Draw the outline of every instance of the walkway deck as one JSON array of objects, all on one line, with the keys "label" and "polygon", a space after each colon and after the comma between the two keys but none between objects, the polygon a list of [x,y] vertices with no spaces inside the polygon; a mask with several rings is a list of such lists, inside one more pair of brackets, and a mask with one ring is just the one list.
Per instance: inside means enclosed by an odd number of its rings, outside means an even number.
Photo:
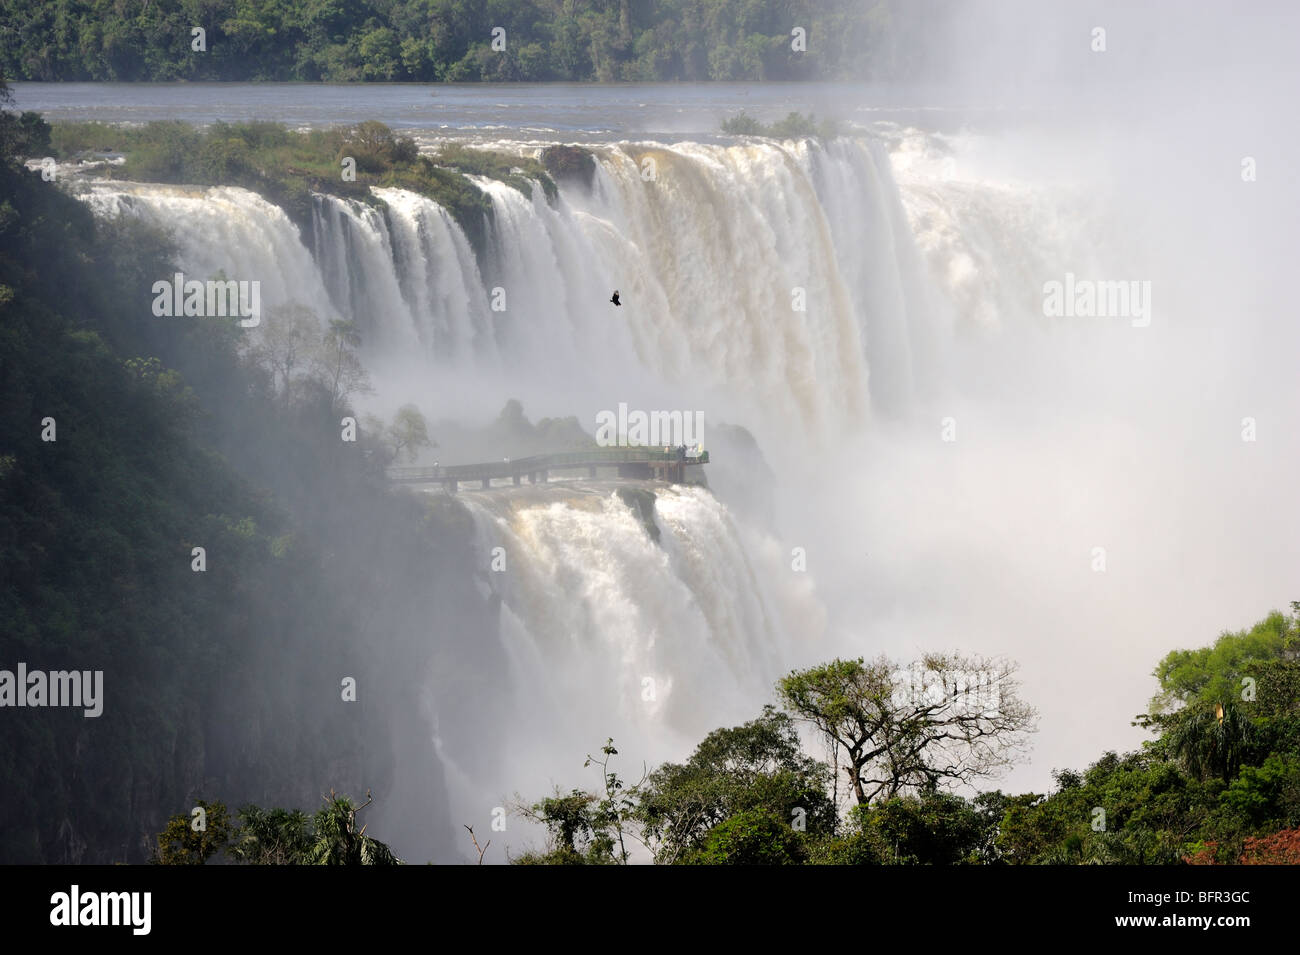
[{"label": "walkway deck", "polygon": [[462,481],[481,481],[481,488],[489,488],[492,480],[511,480],[515,486],[520,485],[525,475],[533,485],[546,482],[551,471],[586,469],[590,478],[595,478],[597,467],[618,467],[620,477],[654,477],[677,483],[684,482],[685,466],[709,464],[709,453],[703,450],[698,456],[682,456],[677,449],[637,447],[613,447],[543,455],[478,464],[425,467],[392,467],[386,472],[392,482],[418,484],[441,483],[454,494]]}]

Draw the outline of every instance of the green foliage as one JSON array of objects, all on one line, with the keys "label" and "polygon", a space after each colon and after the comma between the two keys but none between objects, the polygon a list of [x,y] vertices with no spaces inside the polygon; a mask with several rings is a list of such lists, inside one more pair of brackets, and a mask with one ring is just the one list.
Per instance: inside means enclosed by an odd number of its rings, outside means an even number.
[{"label": "green foliage", "polygon": [[226,848],[232,838],[232,830],[226,807],[222,802],[209,803],[200,799],[196,805],[204,811],[204,815],[197,818],[191,814],[181,813],[170,818],[164,831],[158,835],[157,863],[165,865],[201,865]]},{"label": "green foliage", "polygon": [[[928,64],[917,58],[918,39],[938,28],[951,3],[917,5],[901,0],[662,0],[654,3],[576,0],[517,0],[506,4],[475,0],[324,0],[227,4],[207,25],[207,52],[194,56],[189,45],[195,11],[180,3],[115,4],[99,0],[64,0],[55,7],[41,0],[12,0],[6,6],[6,27],[19,41],[0,47],[0,73],[22,80],[173,81],[177,80],[328,81],[734,81],[832,79],[916,79]],[[792,49],[792,24],[807,30],[808,53]],[[491,49],[493,26],[506,29],[505,50]]]},{"label": "green foliage", "polygon": [[[180,121],[154,122],[141,127],[115,127],[100,123],[60,123],[52,126],[50,150],[64,160],[95,158],[102,153],[120,153],[126,156],[126,165],[99,168],[100,175],[135,180],[186,184],[242,186],[279,205],[302,230],[311,227],[314,191],[380,205],[370,192],[370,186],[395,186],[425,195],[446,208],[459,223],[476,250],[483,251],[491,202],[464,174],[470,173],[499,179],[531,195],[531,181],[539,181],[549,200],[556,198],[555,184],[538,160],[495,152],[448,148],[436,157],[421,156],[413,139],[397,136],[384,124],[372,121],[337,129],[297,131],[275,122],[215,123],[202,131]],[[344,159],[355,160],[355,180],[343,179]]]},{"label": "green foliage", "polygon": [[358,806],[347,796],[338,796],[332,791],[326,799],[326,805],[314,815],[312,841],[306,850],[304,862],[315,865],[374,866],[398,865],[402,863],[388,846],[365,833],[365,826],[357,829],[357,815],[371,803],[369,797],[364,805]]},{"label": "green foliage", "polygon": [[30,159],[45,157],[51,153],[51,128],[38,113],[26,111],[18,115],[3,110],[0,114],[0,155],[12,155]]},{"label": "green foliage", "polygon": [[760,136],[781,139],[817,138],[828,141],[839,135],[838,125],[833,120],[823,120],[819,122],[813,114],[805,116],[798,112],[790,112],[786,117],[771,124],[766,124],[742,110],[741,112],[724,120],[721,125],[722,132],[734,135]]},{"label": "green foliage", "polygon": [[748,825],[756,824],[758,816],[780,820],[785,829],[792,831],[797,821],[810,836],[828,836],[835,830],[836,812],[827,794],[829,775],[825,766],[802,753],[792,719],[768,705],[760,717],[739,727],[717,730],[709,734],[684,764],[666,763],[651,773],[639,791],[635,817],[645,828],[647,841],[654,847],[658,862],[675,862],[704,847],[713,829],[734,816],[750,813]]},{"label": "green foliage", "polygon": [[83,154],[112,152],[123,141],[124,131],[121,127],[102,122],[82,121],[83,122],[57,123],[51,126],[51,150],[55,156],[69,158]]},{"label": "green foliage", "polygon": [[1198,701],[1163,721],[1165,730],[1161,749],[1181,765],[1188,774],[1198,779],[1216,776],[1226,781],[1236,774],[1258,751],[1259,733],[1253,722],[1246,714],[1244,704],[1213,704]]},{"label": "green foliage", "polygon": [[459,144],[445,145],[432,159],[439,165],[454,169],[460,173],[477,175],[495,179],[510,185],[527,197],[531,197],[533,181],[539,182],[549,201],[554,201],[557,196],[557,189],[546,168],[539,160],[528,157],[514,156],[497,151],[473,148]]},{"label": "green foliage", "polygon": [[988,856],[992,832],[1001,818],[1001,813],[985,812],[964,798],[948,793],[929,791],[916,796],[897,797],[871,807],[855,807],[853,816],[855,827],[880,849],[880,856],[890,864],[933,865],[977,864],[992,861]]},{"label": "green foliage", "polygon": [[163,833],[158,836],[159,849],[157,861],[163,864],[202,864],[223,850],[236,863],[260,865],[401,865],[388,846],[366,834],[364,826],[357,828],[357,816],[366,806],[357,807],[350,798],[332,793],[325,799],[326,805],[311,817],[301,811],[278,808],[264,809],[250,803],[240,808],[238,829],[232,828],[223,803],[197,803],[207,811],[206,829],[195,832],[191,817],[183,814],[172,817]]},{"label": "green foliage", "polygon": [[134,180],[150,182],[200,182],[200,167],[196,165],[204,155],[205,136],[190,125],[181,121],[156,121],[148,124],[134,138],[138,144],[128,152],[124,176]]},{"label": "green foliage", "polygon": [[1211,822],[1211,810],[1223,788],[1220,781],[1201,783],[1182,774],[1175,765],[1142,752],[1121,757],[1109,752],[1083,773],[1057,772],[1058,791],[1047,797],[1031,795],[1010,798],[995,842],[1005,861],[1018,864],[1167,864],[1179,861],[1189,845],[1189,836]]},{"label": "green foliage", "polygon": [[1250,715],[1258,730],[1261,745],[1273,752],[1300,753],[1300,659],[1283,659],[1268,662],[1253,668],[1257,676],[1255,699],[1241,704]]},{"label": "green foliage", "polygon": [[523,814],[544,824],[551,839],[551,845],[543,852],[527,852],[511,860],[512,864],[527,865],[610,865],[619,862],[615,855],[616,840],[610,829],[608,817],[601,814],[599,796],[576,789],[567,794],[556,793],[527,808]]},{"label": "green foliage", "polygon": [[555,795],[530,806],[518,806],[517,812],[547,827],[550,845],[543,852],[530,851],[511,860],[513,864],[611,865],[628,863],[629,857],[625,833],[634,813],[639,783],[629,787],[611,767],[612,758],[619,754],[610,738],[600,750],[601,758],[588,755],[583,767],[599,766],[602,774],[602,792],[598,794],[575,789],[564,795],[557,788]]},{"label": "green foliage", "polygon": [[808,851],[808,864],[821,865],[843,865],[860,866],[885,864],[882,848],[875,834],[856,831],[842,836],[818,840],[810,844]]},{"label": "green foliage", "polygon": [[1279,659],[1286,651],[1300,648],[1300,615],[1289,617],[1275,610],[1251,629],[1223,633],[1212,646],[1191,650],[1172,651],[1162,659],[1153,674],[1160,681],[1161,693],[1151,700],[1151,713],[1159,715],[1196,700],[1207,703],[1224,702],[1241,699],[1243,677],[1251,677],[1262,664]]},{"label": "green foliage", "polygon": [[427,156],[419,156],[414,162],[405,166],[397,165],[384,172],[379,181],[380,185],[406,189],[428,196],[450,212],[464,231],[472,246],[481,254],[486,245],[487,229],[492,210],[491,200],[471,181],[458,171],[439,165]]},{"label": "green foliage", "polygon": [[791,112],[783,119],[771,124],[770,135],[775,138],[790,139],[815,136],[824,140],[835,138],[838,134],[837,124],[830,120],[817,121],[815,115],[810,114],[806,117],[797,112]]},{"label": "green foliage", "polygon": [[1269,755],[1259,767],[1246,766],[1223,792],[1220,798],[1224,810],[1242,820],[1248,828],[1256,830],[1290,828],[1300,825],[1300,756],[1276,754]]},{"label": "green foliage", "polygon": [[1257,718],[1270,721],[1294,720],[1300,716],[1300,661],[1293,652],[1287,654],[1287,658],[1265,662],[1257,667],[1256,699],[1251,709],[1257,712]]},{"label": "green foliage", "polygon": [[760,136],[769,135],[768,127],[755,117],[742,110],[737,115],[725,118],[721,124],[722,132],[734,135],[743,135]]},{"label": "green foliage", "polygon": [[805,839],[784,820],[772,813],[761,809],[748,809],[735,814],[710,830],[700,850],[684,859],[689,864],[716,865],[778,865],[803,864],[807,858]]},{"label": "green foliage", "polygon": [[583,768],[596,765],[602,769],[603,794],[594,807],[593,822],[596,832],[603,833],[610,843],[609,852],[619,864],[627,864],[630,856],[626,847],[625,828],[635,809],[637,791],[639,783],[629,788],[624,781],[611,767],[612,759],[619,753],[613,744],[613,739],[609,738],[601,749],[601,758],[588,755]]},{"label": "green foliage", "polygon": [[358,169],[365,172],[376,173],[385,171],[395,164],[410,164],[418,153],[413,139],[395,137],[390,128],[381,122],[371,120],[360,123],[343,131],[340,150],[355,159]]}]

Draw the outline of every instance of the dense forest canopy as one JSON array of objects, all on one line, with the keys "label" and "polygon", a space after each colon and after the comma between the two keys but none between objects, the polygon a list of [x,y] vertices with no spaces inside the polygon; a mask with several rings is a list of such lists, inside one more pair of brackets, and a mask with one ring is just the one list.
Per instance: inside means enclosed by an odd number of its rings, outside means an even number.
[{"label": "dense forest canopy", "polygon": [[0,68],[10,79],[45,81],[578,81],[906,80],[932,74],[941,64],[921,62],[919,41],[952,5],[948,0],[904,3],[897,0],[408,0],[6,0]]}]

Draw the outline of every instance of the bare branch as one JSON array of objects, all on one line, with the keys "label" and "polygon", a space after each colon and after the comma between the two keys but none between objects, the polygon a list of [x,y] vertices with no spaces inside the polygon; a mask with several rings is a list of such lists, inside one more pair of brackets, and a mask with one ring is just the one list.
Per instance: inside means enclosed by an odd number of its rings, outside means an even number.
[{"label": "bare branch", "polygon": [[473,828],[468,825],[463,826],[468,830],[474,846],[478,853],[478,865],[482,865],[485,852],[490,845],[491,840],[488,840],[481,848],[478,843]]}]

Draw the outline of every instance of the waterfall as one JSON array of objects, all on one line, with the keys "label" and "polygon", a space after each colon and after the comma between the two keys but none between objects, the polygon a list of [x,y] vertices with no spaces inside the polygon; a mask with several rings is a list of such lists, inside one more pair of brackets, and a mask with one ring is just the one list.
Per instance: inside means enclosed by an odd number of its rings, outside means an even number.
[{"label": "waterfall", "polygon": [[[654,501],[654,527],[609,484],[577,482],[461,494],[478,532],[472,560],[485,598],[501,610],[496,634],[463,634],[430,678],[430,750],[446,769],[453,820],[489,830],[492,810],[513,793],[543,796],[553,785],[585,785],[581,760],[612,735],[634,762],[679,759],[709,730],[755,717],[784,669],[819,651],[827,620],[809,574],[792,569],[792,546],[821,542],[809,563],[843,590],[863,589],[851,576],[867,547],[847,528],[862,524],[865,504],[845,488],[842,509],[802,490],[826,468],[859,475],[868,457],[834,456],[877,421],[905,415],[946,380],[954,341],[1034,318],[1034,290],[1065,261],[1087,263],[1087,243],[1063,207],[1031,188],[935,173],[943,152],[927,139],[916,149],[864,134],[830,142],[623,143],[588,146],[597,161],[591,183],[562,180],[556,198],[483,177],[469,177],[492,206],[485,244],[476,251],[451,214],[432,199],[396,188],[374,188],[368,202],[317,194],[305,237],[281,210],[247,190],[98,182],[74,187],[99,216],[132,215],[173,231],[181,267],[190,275],[262,280],[264,309],[297,301],[325,320],[354,321],[378,391],[394,405],[417,398],[434,417],[457,410],[481,421],[509,397],[541,396],[592,429],[591,411],[602,408],[705,409],[705,430],[723,420],[748,426],[798,502],[799,537],[788,540],[701,488],[640,486]],[[758,472],[721,459],[713,471],[759,485]],[[536,154],[536,146],[496,145]]]},{"label": "waterfall", "polygon": [[[874,407],[895,411],[935,377],[948,314],[935,300],[928,265],[915,239],[920,199],[899,192],[883,142],[865,135],[832,141],[597,145],[590,147],[598,162],[591,187],[564,180],[553,205],[537,186],[530,196],[502,182],[471,176],[493,207],[487,247],[478,258],[454,218],[434,201],[401,189],[375,188],[370,202],[316,194],[305,243],[282,211],[246,190],[100,182],[78,187],[98,213],[141,215],[177,234],[181,265],[191,274],[261,279],[267,307],[297,301],[327,320],[338,316],[356,322],[371,360],[419,358],[429,371],[496,372],[523,383],[564,381],[606,388],[634,377],[726,417],[761,416],[769,440],[800,436],[825,441],[862,425]],[[607,303],[613,288],[622,290],[622,309]],[[611,393],[599,403],[611,407],[620,396]],[[947,249],[955,262],[969,253]]]}]

